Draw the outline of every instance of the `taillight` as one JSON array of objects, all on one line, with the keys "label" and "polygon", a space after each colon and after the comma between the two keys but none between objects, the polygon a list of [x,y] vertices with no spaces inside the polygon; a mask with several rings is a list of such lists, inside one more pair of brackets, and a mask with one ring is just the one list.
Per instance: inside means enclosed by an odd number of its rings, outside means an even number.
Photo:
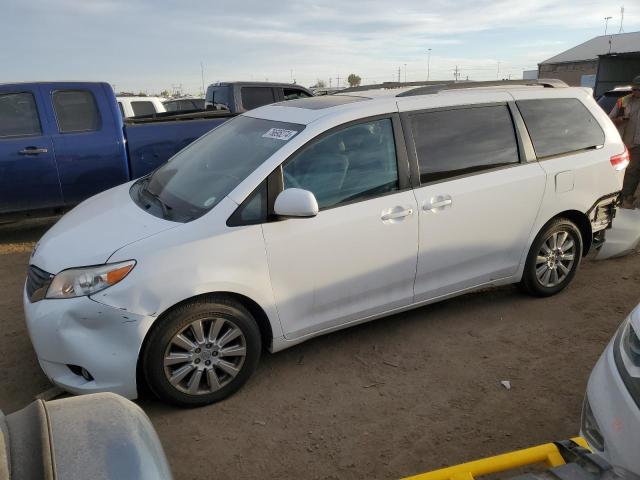
[{"label": "taillight", "polygon": [[628,149],[625,146],[624,152],[620,154],[612,156],[609,160],[616,171],[621,171],[625,169],[629,165],[630,161],[630,157]]}]

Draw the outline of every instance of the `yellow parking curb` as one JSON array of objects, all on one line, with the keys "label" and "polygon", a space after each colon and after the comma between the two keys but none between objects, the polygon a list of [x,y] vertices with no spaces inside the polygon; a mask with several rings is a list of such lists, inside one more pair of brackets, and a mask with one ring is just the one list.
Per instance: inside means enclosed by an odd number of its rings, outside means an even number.
[{"label": "yellow parking curb", "polygon": [[[404,480],[473,480],[478,476],[492,474],[536,464],[545,464],[549,468],[566,464],[556,445],[551,443],[541,445],[507,453],[437,470],[405,478]],[[586,441],[581,437],[576,437],[571,440],[582,447],[588,448]]]}]

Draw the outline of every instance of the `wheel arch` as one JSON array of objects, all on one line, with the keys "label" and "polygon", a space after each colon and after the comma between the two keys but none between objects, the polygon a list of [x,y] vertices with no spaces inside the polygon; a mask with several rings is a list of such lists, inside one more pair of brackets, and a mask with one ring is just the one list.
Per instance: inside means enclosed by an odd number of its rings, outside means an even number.
[{"label": "wheel arch", "polygon": [[187,303],[208,298],[223,297],[234,300],[242,304],[252,315],[256,321],[260,332],[263,348],[271,349],[273,338],[273,330],[270,319],[263,308],[254,300],[244,295],[235,292],[225,291],[216,291],[191,296],[180,301],[171,306],[161,313],[148,330],[145,335],[138,354],[136,369],[137,388],[139,392],[141,386],[146,383],[144,379],[144,374],[142,370],[142,359],[151,333],[160,323],[164,317],[172,311]]},{"label": "wheel arch", "polygon": [[591,223],[585,213],[577,210],[567,210],[557,214],[548,221],[542,228],[544,228],[552,221],[559,218],[565,218],[573,222],[579,229],[582,237],[583,247],[582,256],[585,257],[589,252],[592,245],[593,237]]}]

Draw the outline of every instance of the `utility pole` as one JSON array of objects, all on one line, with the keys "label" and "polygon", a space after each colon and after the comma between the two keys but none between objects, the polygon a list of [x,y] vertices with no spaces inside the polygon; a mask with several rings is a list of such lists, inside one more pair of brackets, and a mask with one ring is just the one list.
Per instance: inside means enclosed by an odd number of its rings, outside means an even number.
[{"label": "utility pole", "polygon": [[624,14],[624,6],[621,6],[621,16],[620,25],[619,34],[624,32],[623,28]]},{"label": "utility pole", "polygon": [[498,61],[497,64],[497,75],[496,77],[498,81],[500,78],[500,63],[502,62]]},{"label": "utility pole", "polygon": [[340,76],[337,76],[337,88],[341,87],[340,86]]},{"label": "utility pole", "polygon": [[293,69],[290,70],[290,75],[291,83],[295,83],[293,81]]},{"label": "utility pole", "polygon": [[612,17],[610,16],[606,16],[605,18],[604,16],[605,24],[605,28],[604,33],[605,37],[607,35],[608,23],[611,18],[612,20]]},{"label": "utility pole", "polygon": [[332,86],[332,77],[330,77],[329,80],[329,88],[333,87]]},{"label": "utility pole", "polygon": [[200,62],[201,68],[201,75],[202,95],[204,96],[205,91],[204,80],[204,70],[203,63],[202,61]]},{"label": "utility pole", "polygon": [[427,81],[429,81],[430,77],[430,66],[431,48],[429,48],[428,51],[428,63],[427,68],[428,66],[427,75]]},{"label": "utility pole", "polygon": [[404,81],[406,84],[407,80],[407,65],[405,62],[404,67]]},{"label": "utility pole", "polygon": [[455,82],[457,82],[459,77],[459,72],[458,65],[456,65],[454,71],[454,78]]},{"label": "utility pole", "polygon": [[400,83],[401,81],[401,68],[399,65],[398,69],[397,82]]}]

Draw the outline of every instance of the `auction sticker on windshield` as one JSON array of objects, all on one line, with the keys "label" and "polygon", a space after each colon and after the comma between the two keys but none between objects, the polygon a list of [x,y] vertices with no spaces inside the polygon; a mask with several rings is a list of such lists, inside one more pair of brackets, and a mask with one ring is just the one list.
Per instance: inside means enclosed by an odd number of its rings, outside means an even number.
[{"label": "auction sticker on windshield", "polygon": [[266,133],[261,136],[264,138],[271,138],[280,140],[287,141],[299,132],[296,131],[278,128],[270,128]]}]

